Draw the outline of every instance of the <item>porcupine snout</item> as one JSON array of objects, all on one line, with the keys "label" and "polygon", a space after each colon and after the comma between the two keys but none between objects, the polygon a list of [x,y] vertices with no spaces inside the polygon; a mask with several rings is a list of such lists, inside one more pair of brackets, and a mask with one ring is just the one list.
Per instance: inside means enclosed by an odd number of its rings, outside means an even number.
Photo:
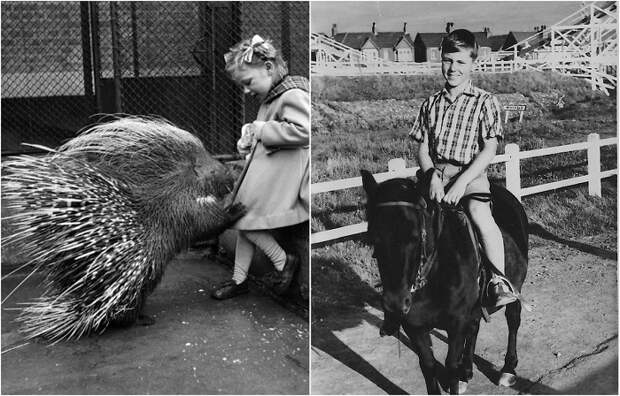
[{"label": "porcupine snout", "polygon": [[196,162],[195,170],[200,183],[202,185],[211,193],[217,196],[223,196],[232,190],[234,183],[234,176],[230,170],[222,163],[205,152],[197,157]]}]

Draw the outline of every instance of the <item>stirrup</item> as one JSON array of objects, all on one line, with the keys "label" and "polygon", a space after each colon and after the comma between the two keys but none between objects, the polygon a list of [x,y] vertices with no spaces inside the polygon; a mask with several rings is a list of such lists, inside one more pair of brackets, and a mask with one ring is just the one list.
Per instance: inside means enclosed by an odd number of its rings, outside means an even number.
[{"label": "stirrup", "polygon": [[489,280],[489,284],[495,284],[494,280],[500,281],[505,285],[508,287],[510,293],[517,295],[516,289],[515,288],[507,277],[501,274],[497,273],[493,273],[490,279]]},{"label": "stirrup", "polygon": [[[494,278],[499,278],[500,281],[509,288],[509,292],[513,294],[516,298],[516,300],[519,300],[523,308],[528,312],[532,312],[532,306],[526,302],[521,293],[519,293],[507,277],[501,274],[494,272],[488,282],[487,289],[487,298],[488,296],[490,287],[492,283]],[[506,304],[514,302],[512,301]],[[501,306],[506,305],[502,304]]]}]

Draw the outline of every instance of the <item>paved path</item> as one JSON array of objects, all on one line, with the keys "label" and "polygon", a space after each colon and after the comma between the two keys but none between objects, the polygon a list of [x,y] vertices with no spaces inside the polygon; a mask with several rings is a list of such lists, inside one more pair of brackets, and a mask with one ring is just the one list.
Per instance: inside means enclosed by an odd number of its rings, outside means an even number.
[{"label": "paved path", "polygon": [[[511,388],[497,387],[493,382],[503,363],[507,340],[507,327],[502,310],[492,316],[491,323],[482,323],[476,350],[474,378],[469,385],[468,394],[618,394],[618,354],[617,263],[610,251],[599,249],[586,253],[588,244],[564,244],[533,237],[534,248],[530,250],[530,266],[523,290],[528,301],[534,305],[534,311],[530,313],[523,311],[518,341],[519,364],[517,368],[518,382]],[[343,289],[357,294],[349,299],[345,294],[321,305],[313,304],[312,329],[312,394],[425,394],[426,390],[416,354],[394,337],[379,338],[379,327],[383,318],[379,294],[368,286],[354,286],[350,279],[343,282]],[[443,364],[447,351],[445,332],[435,331],[432,336],[436,359]],[[319,283],[313,283],[313,293],[324,294]]]},{"label": "paved path", "polygon": [[[2,314],[2,382],[1,394],[163,394],[304,394],[308,392],[309,344],[308,323],[254,289],[247,295],[221,302],[210,299],[209,293],[216,284],[230,277],[230,270],[222,265],[208,262],[195,250],[178,257],[168,268],[161,284],[147,302],[146,313],[155,317],[156,323],[152,326],[108,330],[104,334],[50,346],[40,343],[23,344],[12,320],[16,311],[3,309]],[[30,281],[4,304],[2,308],[10,308],[37,295],[38,291]],[[22,278],[11,277],[1,282],[3,298]]]}]

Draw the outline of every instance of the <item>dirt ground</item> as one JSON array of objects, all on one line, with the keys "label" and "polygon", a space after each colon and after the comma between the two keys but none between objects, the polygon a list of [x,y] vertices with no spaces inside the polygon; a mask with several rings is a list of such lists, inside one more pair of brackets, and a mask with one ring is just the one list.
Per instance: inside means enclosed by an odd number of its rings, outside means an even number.
[{"label": "dirt ground", "polygon": [[[180,256],[170,264],[161,284],[147,302],[146,313],[157,320],[153,326],[109,330],[98,336],[90,336],[74,342],[65,342],[50,346],[36,342],[24,344],[12,320],[17,312],[9,309],[38,295],[40,291],[29,281],[2,306],[2,394],[307,394],[309,387],[308,322],[278,304],[252,286],[249,294],[221,302],[211,299],[208,294],[220,282],[231,277],[229,268],[205,259],[200,251],[193,250]],[[24,276],[11,276],[1,282],[3,299]]]},{"label": "dirt ground", "polygon": [[[466,393],[471,394],[618,394],[617,237],[616,233],[569,242],[560,238],[531,236],[529,272],[523,290],[524,297],[534,307],[532,312],[523,311],[518,340],[519,364],[517,368],[518,380],[512,388],[497,387],[494,382],[503,363],[507,340],[507,327],[502,310],[493,315],[490,323],[482,323],[476,350],[474,377]],[[312,363],[311,394],[425,394],[426,390],[416,354],[408,348],[405,336],[401,329],[400,342],[394,337],[379,338],[379,327],[383,318],[379,295],[371,286],[347,285],[341,287],[356,291],[355,299],[344,301],[328,301],[318,305],[313,302],[311,359]],[[432,335],[435,357],[443,364],[447,351],[445,331],[434,331]],[[313,283],[313,293],[321,286]]]}]

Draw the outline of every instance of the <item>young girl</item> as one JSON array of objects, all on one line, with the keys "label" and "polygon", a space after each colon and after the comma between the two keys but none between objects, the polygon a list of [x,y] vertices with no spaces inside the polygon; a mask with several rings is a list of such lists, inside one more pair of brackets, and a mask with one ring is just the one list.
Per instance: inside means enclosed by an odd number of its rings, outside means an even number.
[{"label": "young girl", "polygon": [[248,155],[255,146],[253,157],[247,156],[251,162],[240,187],[236,200],[246,206],[248,213],[233,226],[239,230],[236,247],[233,279],[219,287],[212,295],[215,299],[225,299],[249,292],[246,280],[255,247],[260,248],[272,262],[279,273],[279,282],[275,287],[276,292],[284,294],[293,279],[299,260],[295,254],[285,252],[272,235],[271,230],[304,222],[309,219],[309,159],[310,105],[308,80],[302,77],[288,76],[287,65],[270,41],[256,35],[250,40],[244,40],[236,45],[225,55],[226,69],[232,79],[242,87],[245,93],[256,97],[261,103],[256,121],[243,126],[241,139],[236,143],[240,153]]}]

